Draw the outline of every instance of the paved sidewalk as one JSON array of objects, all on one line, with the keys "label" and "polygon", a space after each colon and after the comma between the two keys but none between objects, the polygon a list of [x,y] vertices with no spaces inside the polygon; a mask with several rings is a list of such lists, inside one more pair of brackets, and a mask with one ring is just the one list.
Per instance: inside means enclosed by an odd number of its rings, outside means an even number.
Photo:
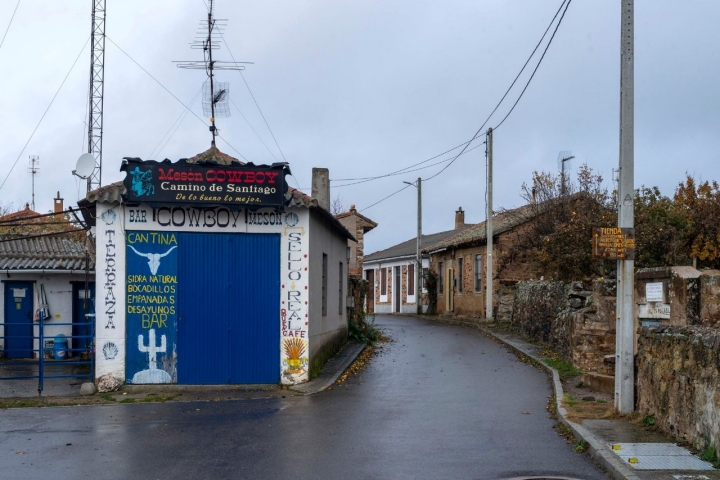
[{"label": "paved sidewalk", "polygon": [[[491,337],[503,343],[513,350],[535,360],[551,373],[557,406],[558,420],[570,428],[578,440],[585,440],[589,446],[588,452],[614,479],[643,480],[711,480],[720,479],[720,471],[712,469],[711,465],[690,454],[688,450],[671,443],[661,434],[649,431],[624,419],[596,420],[585,420],[580,424],[567,420],[567,410],[560,404],[564,393],[558,372],[544,363],[540,354],[542,347],[528,342],[521,335],[498,328],[495,324],[478,319],[450,318],[424,316],[421,318],[434,319],[441,322],[478,328]],[[709,468],[709,470],[693,470],[678,468],[684,463],[693,463],[695,468]],[[643,467],[666,468],[660,469],[642,469]]]},{"label": "paved sidewalk", "polygon": [[[119,398],[144,398],[149,394],[183,394],[176,397],[178,401],[233,400],[256,398],[280,397],[287,393],[307,395],[321,392],[333,384],[345,371],[365,348],[365,344],[346,343],[336,355],[329,360],[318,377],[306,383],[285,389],[276,384],[268,385],[223,385],[209,386],[157,385],[124,385],[120,392],[111,393]],[[67,398],[80,396],[80,385],[88,379],[76,378],[45,379],[42,397],[51,399],[55,397]],[[38,380],[34,379],[0,380],[0,398],[38,398]],[[36,367],[33,372],[31,367],[23,367],[22,374],[27,375],[37,374]],[[55,373],[72,374],[72,368],[68,366]]]}]

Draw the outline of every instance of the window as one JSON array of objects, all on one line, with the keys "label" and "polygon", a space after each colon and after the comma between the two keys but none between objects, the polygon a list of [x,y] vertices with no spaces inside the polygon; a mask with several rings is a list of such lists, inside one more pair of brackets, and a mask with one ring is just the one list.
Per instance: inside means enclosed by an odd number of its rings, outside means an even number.
[{"label": "window", "polygon": [[424,268],[422,269],[421,286],[422,290],[424,291],[426,290],[425,279],[428,273],[429,269],[428,268]]},{"label": "window", "polygon": [[407,272],[408,279],[407,283],[408,287],[407,296],[415,296],[415,265],[411,263],[408,265]]},{"label": "window", "polygon": [[475,292],[480,293],[482,286],[482,268],[481,257],[480,253],[475,255],[474,288]]},{"label": "window", "polygon": [[327,316],[327,288],[328,266],[328,255],[323,253],[322,262],[322,316]]},{"label": "window", "polygon": [[462,258],[458,258],[457,284],[458,288],[458,293],[462,293],[463,291],[463,269],[464,259]]},{"label": "window", "polygon": [[339,298],[338,296],[339,302],[339,315],[343,316],[343,299],[344,301],[343,294],[344,272],[343,263],[339,261]]},{"label": "window", "polygon": [[438,293],[442,294],[444,290],[444,266],[443,262],[439,262],[438,265]]},{"label": "window", "polygon": [[384,296],[385,295],[387,295],[387,269],[385,268],[381,268],[380,290],[380,294]]}]

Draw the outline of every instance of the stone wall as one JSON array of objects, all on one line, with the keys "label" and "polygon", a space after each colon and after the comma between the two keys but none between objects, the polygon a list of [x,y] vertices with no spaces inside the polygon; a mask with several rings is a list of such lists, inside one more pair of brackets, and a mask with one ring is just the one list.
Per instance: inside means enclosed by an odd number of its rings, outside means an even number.
[{"label": "stone wall", "polygon": [[368,281],[363,279],[360,276],[350,275],[348,277],[348,297],[353,299],[353,305],[351,306],[349,301],[347,306],[348,314],[348,321],[354,321],[358,322],[364,319],[365,312],[364,307],[370,286]]},{"label": "stone wall", "polygon": [[614,366],[606,361],[606,357],[613,357],[615,349],[615,281],[597,280],[591,283],[546,281],[526,281],[517,284],[512,310],[511,325],[535,341],[546,344],[561,355],[565,361],[572,363],[583,371],[612,375]]},{"label": "stone wall", "polygon": [[708,444],[720,445],[720,332],[716,329],[697,326],[674,327],[670,326],[640,328],[638,342],[638,353],[636,358],[637,372],[637,411],[644,415],[654,414],[660,428],[684,439],[697,448],[703,448]]},{"label": "stone wall", "polygon": [[720,270],[707,270],[702,272],[700,279],[700,296],[701,300],[700,307],[700,312],[701,324],[704,326],[720,327]]}]

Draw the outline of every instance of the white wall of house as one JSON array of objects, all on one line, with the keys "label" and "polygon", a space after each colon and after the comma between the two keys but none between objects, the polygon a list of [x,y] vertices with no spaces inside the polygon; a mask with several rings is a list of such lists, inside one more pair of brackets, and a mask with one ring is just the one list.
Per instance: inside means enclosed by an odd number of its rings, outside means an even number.
[{"label": "white wall of house", "polygon": [[[192,222],[179,211],[163,210],[161,215],[148,206],[131,207],[98,203],[97,208],[97,269],[97,290],[96,329],[97,335],[96,376],[110,375],[121,380],[125,380],[126,324],[125,306],[126,278],[125,256],[126,248],[126,230],[213,233],[259,233],[280,234],[280,304],[277,309],[281,335],[278,350],[281,360],[281,383],[296,384],[309,380],[309,359],[331,339],[347,333],[347,320],[344,304],[346,291],[342,291],[342,309],[339,289],[341,284],[346,289],[347,280],[347,240],[315,217],[311,219],[311,211],[303,207],[287,207],[282,213],[271,209],[260,209],[253,212],[242,210],[233,214],[226,223],[225,213],[217,217],[223,220],[210,226],[203,222]],[[303,342],[305,349],[299,366],[289,361],[283,344],[288,341]],[[322,315],[322,252],[328,254],[327,315]],[[343,282],[339,276],[339,262],[343,263]],[[103,352],[114,352],[118,353],[107,357]],[[110,343],[114,348],[103,348]]]},{"label": "white wall of house", "polygon": [[[331,228],[326,219],[316,212],[311,212],[310,219],[310,252],[309,263],[310,281],[311,289],[310,293],[309,314],[310,322],[309,326],[311,361],[317,353],[336,342],[343,341],[347,334],[348,326],[346,305],[348,265],[348,246],[347,239],[341,236]],[[324,255],[326,260],[326,300],[323,302],[323,261]],[[326,308],[322,309],[325,302]]]},{"label": "white wall of house", "polygon": [[[408,288],[409,284],[407,270],[407,265],[415,265],[415,256],[392,259],[385,261],[375,261],[371,262],[365,261],[363,266],[364,274],[363,278],[367,278],[367,271],[374,270],[375,285],[370,287],[375,289],[374,313],[399,313],[417,313],[417,305],[414,293],[414,287],[411,292]],[[387,275],[386,281],[388,282],[385,296],[381,294],[382,290],[381,282],[382,278],[381,270],[386,269]],[[396,267],[400,267],[400,285],[397,285],[395,272]],[[424,269],[429,267],[429,259],[423,257],[422,264]],[[398,308],[396,292],[400,289],[400,303]],[[404,290],[408,294],[404,302],[401,295]],[[422,312],[427,311],[427,305],[422,305]],[[427,290],[423,288],[421,293],[427,293]]]},{"label": "white wall of house", "polygon": [[[44,336],[49,340],[60,334],[70,337],[72,333],[72,325],[56,325],[61,323],[66,324],[73,323],[73,313],[72,282],[85,282],[85,271],[71,272],[56,272],[50,271],[35,273],[28,273],[20,271],[10,271],[1,273],[3,281],[26,281],[33,282],[33,289],[25,294],[33,296],[34,327],[32,336],[39,337],[39,320],[37,314],[39,307],[39,293],[40,285],[44,286],[46,296],[49,307],[50,317],[45,320]],[[0,327],[5,323],[5,288],[8,288],[6,283],[3,283],[3,290],[0,296]],[[39,338],[34,338],[33,349],[37,352],[40,348]],[[0,351],[5,347],[4,338],[0,338]]]}]

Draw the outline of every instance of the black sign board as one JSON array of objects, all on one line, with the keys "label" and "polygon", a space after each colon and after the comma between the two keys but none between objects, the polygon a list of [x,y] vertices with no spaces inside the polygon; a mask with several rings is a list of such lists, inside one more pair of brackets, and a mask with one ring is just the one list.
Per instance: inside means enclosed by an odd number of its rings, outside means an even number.
[{"label": "black sign board", "polygon": [[247,207],[279,207],[285,204],[285,195],[287,188],[284,175],[290,171],[286,163],[256,166],[250,163],[243,165],[238,164],[222,165],[212,162],[200,163],[188,163],[185,159],[174,163],[167,160],[160,162],[126,158],[121,167],[121,171],[126,171],[124,200],[129,203],[162,204],[189,204],[195,206],[206,206],[217,205]]},{"label": "black sign board", "polygon": [[633,228],[601,227],[599,228],[593,228],[593,239],[592,255],[594,259],[634,260],[635,250],[635,232]]}]

